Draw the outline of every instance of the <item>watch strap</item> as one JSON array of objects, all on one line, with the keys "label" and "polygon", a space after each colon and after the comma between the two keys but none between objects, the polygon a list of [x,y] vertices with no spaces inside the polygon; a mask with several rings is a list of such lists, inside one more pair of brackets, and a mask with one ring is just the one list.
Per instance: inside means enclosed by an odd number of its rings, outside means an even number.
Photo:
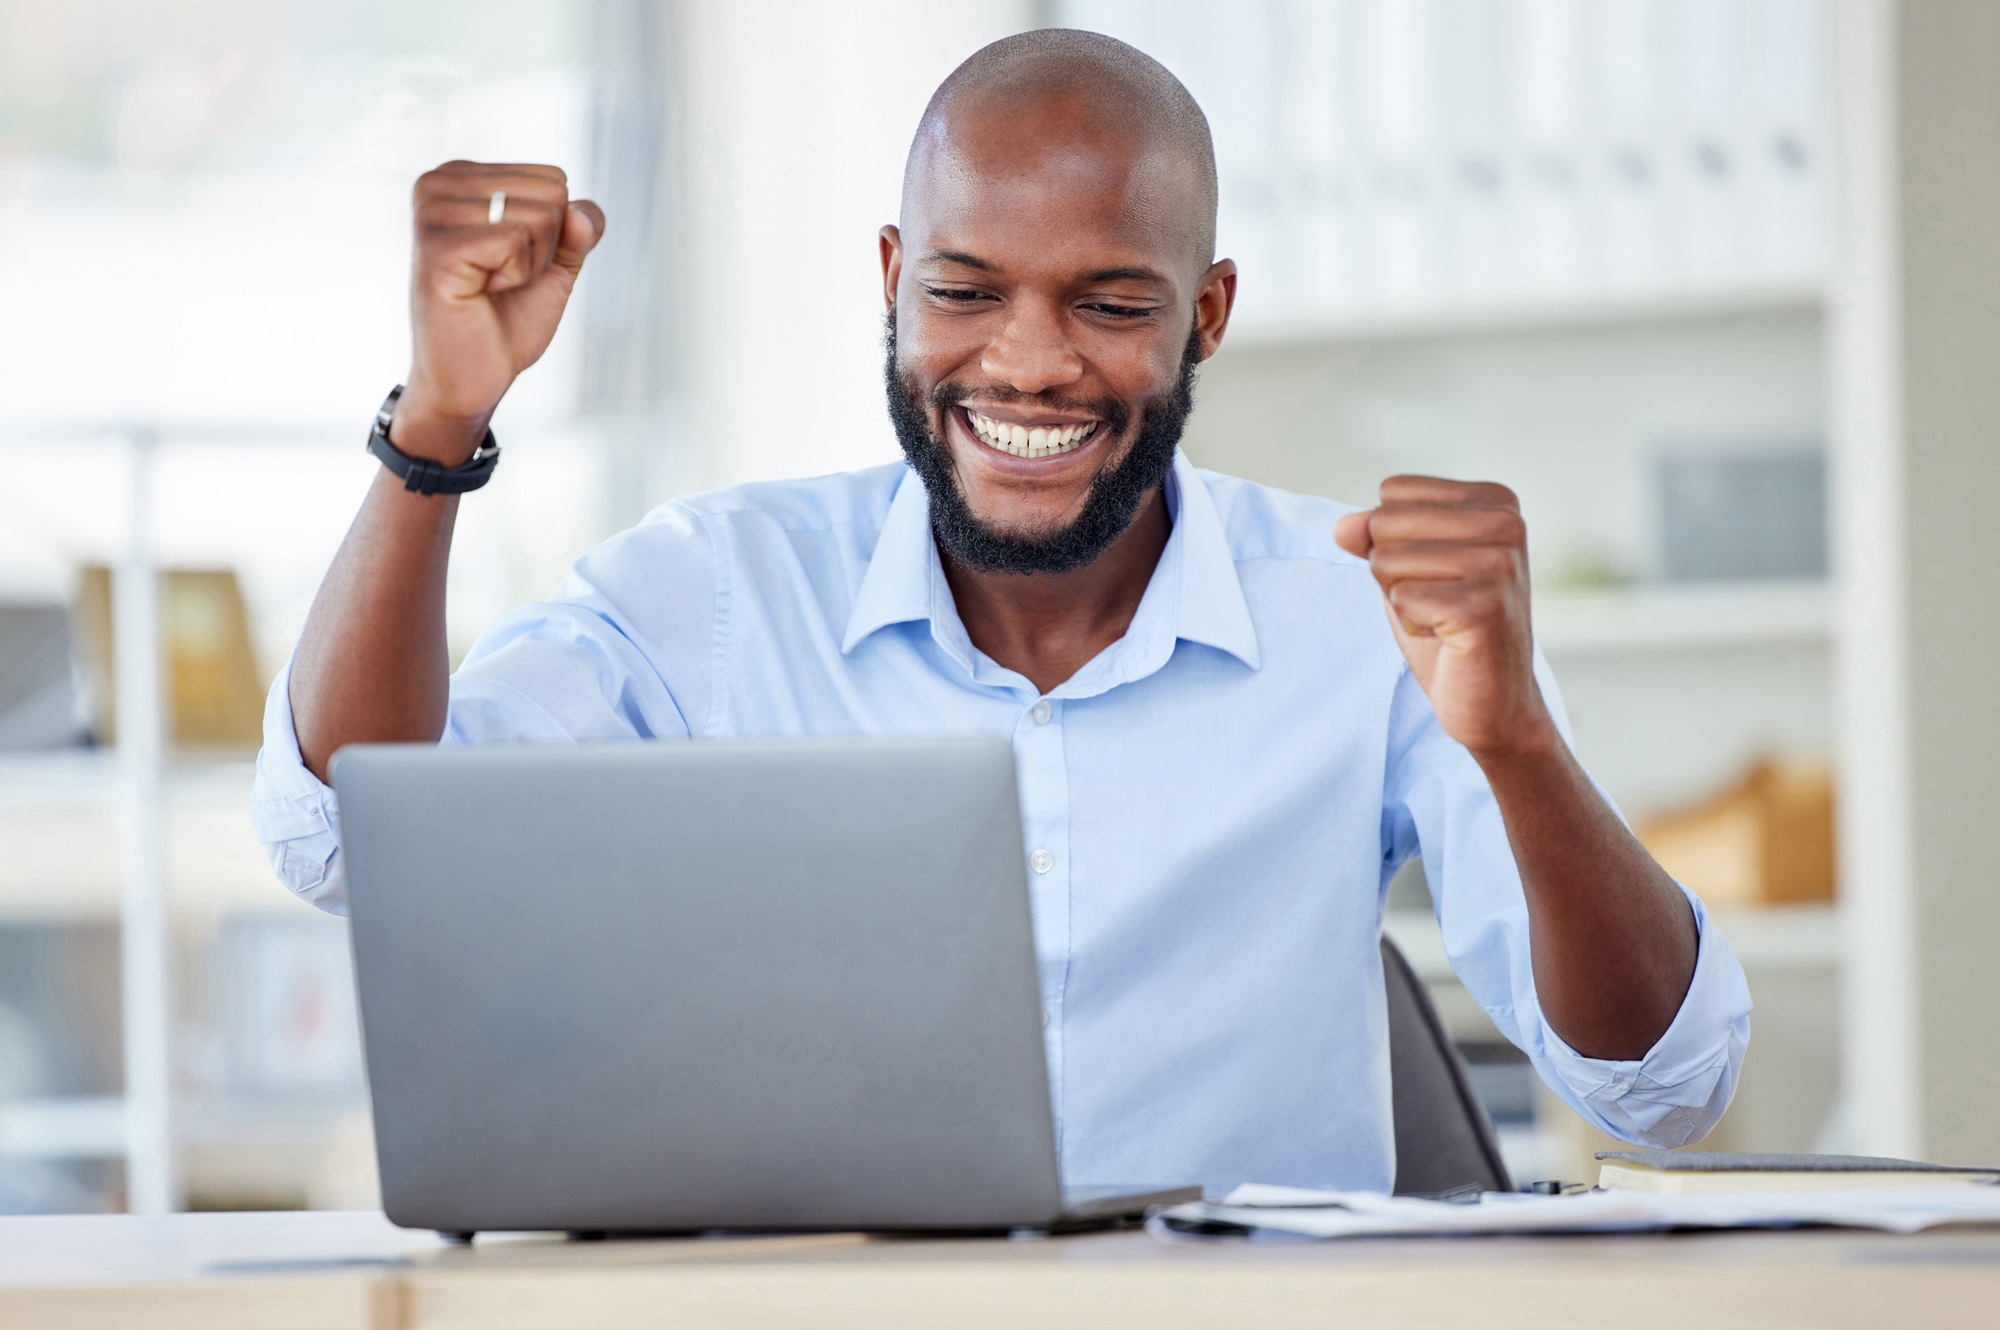
[{"label": "watch strap", "polygon": [[490,426],[473,456],[464,463],[448,467],[431,459],[413,456],[398,449],[389,439],[389,432],[404,385],[397,385],[384,400],[376,415],[367,443],[367,450],[379,459],[388,470],[402,480],[405,490],[425,495],[458,494],[476,490],[488,482],[498,465],[500,449]]}]

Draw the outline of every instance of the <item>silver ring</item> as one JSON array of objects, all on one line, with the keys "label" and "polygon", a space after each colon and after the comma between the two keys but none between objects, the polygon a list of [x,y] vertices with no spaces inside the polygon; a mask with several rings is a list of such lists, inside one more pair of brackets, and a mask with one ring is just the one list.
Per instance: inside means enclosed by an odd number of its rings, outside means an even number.
[{"label": "silver ring", "polygon": [[488,219],[489,224],[498,224],[503,220],[506,204],[506,193],[501,190],[495,190],[489,200]]}]

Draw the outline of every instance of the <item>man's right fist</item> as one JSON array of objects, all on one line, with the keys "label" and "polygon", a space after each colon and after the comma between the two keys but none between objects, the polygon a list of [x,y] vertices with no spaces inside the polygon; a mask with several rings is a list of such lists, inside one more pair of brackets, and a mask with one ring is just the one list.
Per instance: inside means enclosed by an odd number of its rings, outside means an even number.
[{"label": "man's right fist", "polygon": [[[415,244],[412,283],[413,362],[391,431],[391,440],[403,451],[454,466],[470,457],[484,435],[488,419],[516,377],[543,354],[553,336],[585,258],[604,233],[605,217],[594,202],[569,200],[565,172],[547,165],[501,165],[452,161],[422,175],[413,190]],[[504,194],[495,220],[496,194]]]}]

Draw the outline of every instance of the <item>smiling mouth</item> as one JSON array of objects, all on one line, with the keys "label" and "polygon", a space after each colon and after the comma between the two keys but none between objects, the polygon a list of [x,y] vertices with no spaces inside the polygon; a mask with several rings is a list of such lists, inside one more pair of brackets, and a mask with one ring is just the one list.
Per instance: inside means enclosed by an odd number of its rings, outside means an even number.
[{"label": "smiling mouth", "polygon": [[1041,458],[1074,451],[1090,439],[1102,422],[1098,421],[1032,427],[1000,421],[967,408],[961,408],[974,436],[986,446],[1013,456],[1025,458]]}]

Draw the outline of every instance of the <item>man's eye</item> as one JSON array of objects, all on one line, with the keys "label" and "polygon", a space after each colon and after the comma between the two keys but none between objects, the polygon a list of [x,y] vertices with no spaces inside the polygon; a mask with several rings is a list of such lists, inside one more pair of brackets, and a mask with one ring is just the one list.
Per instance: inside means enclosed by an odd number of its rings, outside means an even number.
[{"label": "man's eye", "polygon": [[1136,319],[1150,316],[1156,311],[1151,307],[1130,306],[1101,302],[1093,302],[1080,307],[1084,309],[1123,319]]},{"label": "man's eye", "polygon": [[979,291],[951,288],[926,287],[927,294],[942,300],[953,303],[970,304],[985,298],[983,293]]}]

